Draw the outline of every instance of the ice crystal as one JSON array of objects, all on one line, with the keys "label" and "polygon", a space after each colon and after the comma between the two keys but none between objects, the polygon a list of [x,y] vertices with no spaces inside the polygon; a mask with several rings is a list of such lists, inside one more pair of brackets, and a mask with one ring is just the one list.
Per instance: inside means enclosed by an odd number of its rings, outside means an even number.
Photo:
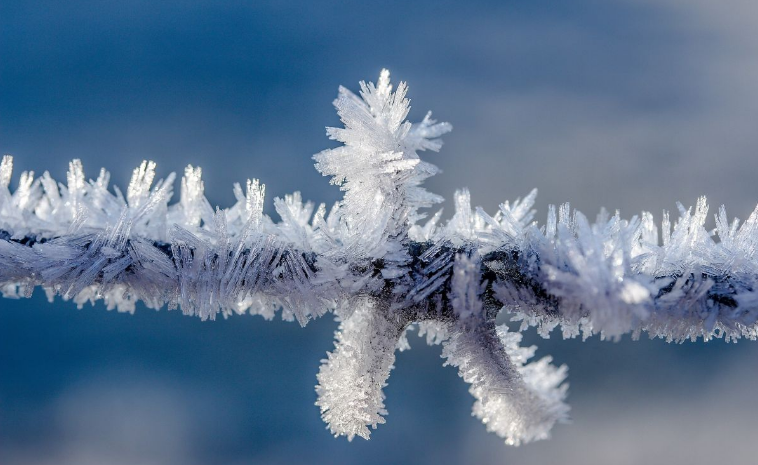
[{"label": "ice crystal", "polygon": [[[343,145],[315,154],[316,168],[344,191],[344,198],[330,209],[303,201],[298,192],[273,201],[279,222],[263,214],[265,186],[253,179],[233,187],[236,203],[228,209],[213,208],[205,197],[201,168],[187,167],[181,180],[178,202],[170,204],[175,175],[155,181],[155,163],[145,161],[135,169],[125,195],[115,187],[109,191],[109,174],[102,169],[95,180],[88,180],[79,160],[71,161],[65,185],[56,183],[46,171],[39,179],[30,172],[22,173],[16,190],[10,191],[13,159],[6,155],[0,164],[0,289],[5,297],[27,297],[40,286],[52,300],[56,294],[79,305],[103,299],[108,309],[133,312],[138,301],[151,308],[180,308],[183,313],[206,319],[245,313],[271,318],[277,314],[301,324],[331,311],[340,322],[334,350],[323,361],[317,377],[317,404],[329,430],[336,435],[367,437],[386,417],[384,390],[398,350],[410,348],[405,334],[416,326],[429,344],[441,344],[445,364],[456,366],[475,399],[473,414],[510,445],[546,438],[554,424],[567,418],[565,367],[554,367],[549,356],[530,363],[535,347],[520,347],[521,331],[533,325],[545,337],[558,326],[564,337],[639,337],[642,332],[671,341],[716,337],[757,339],[758,329],[758,209],[743,223],[729,220],[723,206],[717,214],[715,232],[705,230],[708,207],[703,197],[692,210],[679,205],[679,219],[673,224],[665,211],[659,228],[647,211],[628,220],[602,212],[594,223],[566,204],[549,208],[545,225],[534,222],[536,190],[514,203],[504,202],[493,216],[472,207],[467,189],[455,193],[455,215],[442,225],[440,211],[424,222],[427,209],[443,200],[420,186],[437,168],[419,158],[419,152],[440,150],[440,136],[451,130],[450,124],[434,122],[429,114],[418,124],[408,122],[407,86],[401,82],[394,91],[385,69],[376,83],[361,83],[359,96],[342,87],[334,104],[345,127],[326,129],[329,136]],[[494,322],[500,312],[522,325],[516,332]]]},{"label": "ice crystal", "polygon": [[382,390],[385,386],[395,359],[395,350],[404,331],[406,324],[374,308],[374,303],[370,300],[364,300],[352,314],[341,323],[336,335],[336,348],[334,352],[328,353],[317,376],[319,383],[317,387],[318,399],[317,404],[321,409],[323,419],[335,436],[344,435],[351,441],[356,434],[368,440],[370,433],[368,426],[374,427],[385,422],[384,394]]}]

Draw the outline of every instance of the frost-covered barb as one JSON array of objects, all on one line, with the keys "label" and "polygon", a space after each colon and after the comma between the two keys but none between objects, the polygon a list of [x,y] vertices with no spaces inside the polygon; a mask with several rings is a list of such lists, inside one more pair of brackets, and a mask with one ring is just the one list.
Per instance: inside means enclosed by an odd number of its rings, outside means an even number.
[{"label": "frost-covered barb", "polygon": [[174,175],[154,183],[155,163],[145,161],[135,170],[125,196],[115,186],[111,193],[106,170],[87,182],[80,161],[71,162],[66,185],[57,183],[45,172],[41,178],[23,172],[16,190],[10,193],[12,158],[6,155],[0,167],[0,286],[5,297],[29,296],[36,286],[80,305],[102,299],[110,309],[133,312],[138,301],[155,310],[164,306],[207,319],[239,313],[258,314],[269,320],[280,310],[283,318],[305,324],[311,319],[332,311],[340,322],[334,349],[321,364],[316,390],[322,417],[334,435],[370,437],[370,429],[385,421],[384,388],[395,360],[395,351],[408,348],[407,331],[416,327],[429,344],[441,344],[445,364],[457,367],[475,399],[473,414],[510,445],[548,437],[553,424],[567,419],[565,367],[554,367],[549,356],[530,363],[535,347],[520,347],[521,334],[495,322],[500,313],[521,324],[519,331],[535,325],[544,337],[559,325],[564,337],[599,335],[614,340],[629,332],[635,339],[643,332],[670,340],[758,337],[758,209],[743,223],[728,220],[724,207],[717,213],[715,232],[705,230],[708,207],[703,197],[692,210],[679,206],[679,219],[673,224],[665,211],[659,229],[649,212],[628,220],[602,212],[593,224],[567,204],[550,208],[544,226],[533,221],[536,191],[513,203],[505,202],[494,216],[471,208],[467,190],[455,194],[456,214],[443,225],[438,212],[424,222],[425,209],[443,200],[420,187],[438,169],[419,159],[419,152],[440,150],[439,137],[452,129],[447,123],[436,123],[429,114],[418,125],[406,122],[409,106],[403,82],[394,92],[386,69],[376,85],[362,83],[359,97],[341,87],[335,104],[345,128],[328,128],[327,134],[344,145],[315,155],[317,169],[346,193],[331,210],[302,201],[299,192],[274,201],[279,223],[263,214],[265,187],[254,179],[233,187],[237,201],[230,209],[213,209],[205,198],[200,168],[187,167],[177,203],[170,204]]}]

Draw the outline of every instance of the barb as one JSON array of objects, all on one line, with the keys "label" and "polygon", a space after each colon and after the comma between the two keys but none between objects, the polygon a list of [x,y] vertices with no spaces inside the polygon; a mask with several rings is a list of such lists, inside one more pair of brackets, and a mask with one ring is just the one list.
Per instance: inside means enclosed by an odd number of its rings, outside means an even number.
[{"label": "barb", "polygon": [[533,220],[536,189],[522,200],[502,204],[495,216],[471,207],[467,190],[455,193],[456,214],[443,225],[438,212],[423,225],[424,209],[442,200],[420,187],[424,179],[436,173],[436,167],[419,159],[419,151],[441,149],[438,137],[452,129],[427,117],[416,125],[405,121],[409,107],[404,83],[393,92],[388,72],[383,71],[377,85],[361,83],[360,97],[341,87],[335,104],[345,128],[328,128],[328,135],[345,145],[315,155],[316,166],[346,193],[331,210],[303,201],[298,193],[274,201],[279,223],[263,214],[265,186],[254,180],[233,187],[237,201],[231,208],[214,210],[205,198],[200,168],[188,167],[182,180],[179,202],[170,205],[174,176],[155,182],[155,163],[144,162],[135,170],[125,198],[118,189],[108,190],[109,174],[102,169],[97,179],[87,181],[80,161],[71,162],[66,185],[59,185],[46,173],[35,179],[33,173],[22,173],[18,188],[11,194],[12,157],[4,157],[0,166],[0,289],[5,297],[28,297],[36,286],[81,305],[103,299],[109,309],[134,312],[137,300],[152,308],[181,308],[183,313],[207,319],[239,313],[258,314],[270,320],[281,309],[282,318],[305,323],[330,311],[341,321],[335,349],[322,363],[317,389],[322,417],[334,435],[370,437],[369,428],[384,422],[383,389],[394,361],[394,348],[407,349],[406,331],[417,325],[429,343],[442,343],[446,363],[457,367],[476,400],[473,413],[510,445],[548,437],[552,425],[567,418],[565,367],[553,367],[548,358],[527,364],[535,348],[519,348],[520,335],[494,323],[500,312],[521,323],[520,331],[534,325],[544,337],[558,326],[565,337],[588,336],[616,339],[628,333],[637,338],[643,332],[672,341],[715,337],[756,339],[758,335],[758,208],[745,223],[729,222],[723,206],[716,217],[716,232],[705,230],[708,207],[702,198],[693,210],[679,206],[680,219],[673,225],[665,212],[659,229],[648,212],[628,220],[602,212],[593,224],[567,204],[550,209],[543,227]]}]

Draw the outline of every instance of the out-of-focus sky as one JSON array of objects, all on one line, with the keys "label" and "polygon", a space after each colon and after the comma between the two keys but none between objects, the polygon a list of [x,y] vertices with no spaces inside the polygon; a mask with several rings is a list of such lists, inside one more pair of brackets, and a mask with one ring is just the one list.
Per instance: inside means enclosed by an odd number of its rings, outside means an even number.
[{"label": "out-of-focus sky", "polygon": [[[745,219],[758,200],[758,28],[758,4],[748,0],[618,0],[463,2],[441,1],[352,3],[342,2],[0,2],[0,151],[15,155],[17,170],[48,171],[63,180],[69,159],[81,158],[89,176],[106,166],[121,187],[142,158],[157,160],[161,176],[191,163],[202,166],[210,202],[227,206],[232,202],[231,184],[255,176],[267,185],[269,212],[272,198],[299,189],[306,198],[332,203],[340,193],[313,169],[310,155],[333,144],[324,135],[324,126],[339,124],[331,104],[339,83],[356,90],[358,80],[375,80],[382,66],[409,83],[413,120],[430,110],[455,126],[440,153],[426,156],[444,170],[426,185],[449,199],[456,188],[469,186],[474,203],[492,212],[499,203],[539,187],[538,218],[544,219],[547,204],[567,201],[591,215],[603,205],[628,217],[646,208],[656,214],[706,194],[714,207],[725,202],[730,213]],[[569,368],[573,425],[555,427],[553,440],[509,449],[470,415],[471,397],[453,369],[440,367],[439,350],[412,339],[413,350],[400,354],[386,391],[389,416],[369,441],[332,439],[319,419],[313,388],[320,358],[331,348],[335,323],[327,316],[303,329],[294,324],[243,316],[211,323],[142,308],[133,316],[58,301],[51,305],[39,294],[27,301],[0,300],[0,464],[109,464],[462,463],[593,464],[755,462],[758,429],[753,392],[758,376],[758,342],[669,345],[662,341],[610,342],[526,338]]]}]

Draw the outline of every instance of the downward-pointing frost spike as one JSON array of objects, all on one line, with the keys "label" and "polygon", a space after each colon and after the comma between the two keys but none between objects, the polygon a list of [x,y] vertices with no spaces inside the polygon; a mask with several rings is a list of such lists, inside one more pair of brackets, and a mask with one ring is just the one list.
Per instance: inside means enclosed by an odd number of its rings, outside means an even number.
[{"label": "downward-pointing frost spike", "polygon": [[323,360],[318,376],[319,383],[316,387],[318,398],[316,404],[320,407],[323,419],[334,436],[346,436],[351,441],[355,435],[368,439],[370,435],[369,427],[376,428],[378,424],[386,423],[383,416],[387,414],[384,404],[385,396],[383,392],[395,359],[395,350],[408,323],[385,314],[377,309],[372,301],[367,300],[358,304],[358,309],[342,322],[336,334],[335,351],[327,354],[327,359]]},{"label": "downward-pointing frost spike", "polygon": [[458,367],[460,376],[471,385],[469,392],[476,398],[472,414],[481,420],[490,431],[505,439],[506,444],[513,445],[548,438],[553,425],[557,422],[567,420],[569,408],[564,402],[568,385],[562,384],[568,370],[565,365],[557,368],[550,364],[552,358],[546,357],[536,362],[526,363],[534,354],[536,347],[523,348],[519,346],[522,334],[509,332],[506,326],[495,328],[492,321],[471,330],[453,329],[451,338],[443,344],[443,357],[447,358],[446,364]]},{"label": "downward-pointing frost spike", "polygon": [[564,203],[558,210],[551,205],[544,227],[532,221],[535,191],[516,203],[504,202],[494,216],[472,206],[467,189],[455,194],[456,215],[444,225],[437,213],[424,227],[416,223],[425,215],[419,211],[442,200],[420,186],[437,168],[419,159],[419,151],[440,149],[440,137],[452,128],[427,116],[415,126],[406,120],[410,108],[403,82],[394,91],[385,69],[376,85],[361,83],[360,97],[341,87],[335,105],[345,127],[327,129],[327,134],[344,145],[315,154],[316,168],[344,190],[344,197],[329,213],[294,194],[273,200],[280,222],[263,215],[264,186],[255,180],[234,187],[235,205],[214,211],[205,197],[200,168],[187,167],[177,204],[170,205],[174,176],[154,182],[156,164],[145,161],[135,170],[126,195],[108,190],[109,175],[103,169],[96,181],[87,181],[80,161],[71,162],[66,186],[57,184],[46,171],[39,180],[24,172],[15,193],[10,191],[12,157],[0,161],[0,291],[7,297],[30,296],[34,287],[42,287],[51,299],[56,293],[79,304],[103,299],[110,310],[133,311],[138,300],[153,308],[177,308],[207,320],[244,312],[270,319],[281,309],[282,318],[303,324],[332,310],[341,322],[335,347],[319,370],[317,391],[322,417],[334,435],[369,437],[369,429],[385,421],[384,389],[398,348],[408,348],[405,332],[416,323],[429,344],[442,344],[446,364],[456,366],[476,400],[473,413],[510,445],[548,437],[551,427],[567,417],[565,367],[552,367],[549,358],[527,364],[535,349],[519,347],[522,336],[494,323],[501,310],[547,337],[559,325],[565,337],[600,335],[614,340],[629,332],[635,338],[643,332],[669,340],[758,338],[758,209],[742,224],[729,220],[723,207],[717,217],[718,242],[704,226],[708,209],[704,197],[694,210],[681,207],[673,229],[667,212],[662,216],[660,236],[649,212],[628,220],[602,212],[593,223]]},{"label": "downward-pointing frost spike", "polygon": [[474,252],[471,257],[460,253],[456,255],[451,282],[452,305],[459,324],[450,327],[451,338],[443,344],[443,356],[447,359],[446,364],[458,367],[460,376],[471,385],[470,392],[477,399],[472,413],[484,422],[487,428],[505,439],[508,444],[514,445],[548,437],[553,425],[558,421],[566,421],[568,408],[563,402],[567,387],[562,385],[567,367],[556,368],[550,365],[550,357],[528,365],[527,360],[533,356],[536,347],[520,348],[521,334],[510,333],[505,325],[495,329],[494,315],[487,315],[481,297],[486,287],[480,283],[481,262],[478,253]]}]

